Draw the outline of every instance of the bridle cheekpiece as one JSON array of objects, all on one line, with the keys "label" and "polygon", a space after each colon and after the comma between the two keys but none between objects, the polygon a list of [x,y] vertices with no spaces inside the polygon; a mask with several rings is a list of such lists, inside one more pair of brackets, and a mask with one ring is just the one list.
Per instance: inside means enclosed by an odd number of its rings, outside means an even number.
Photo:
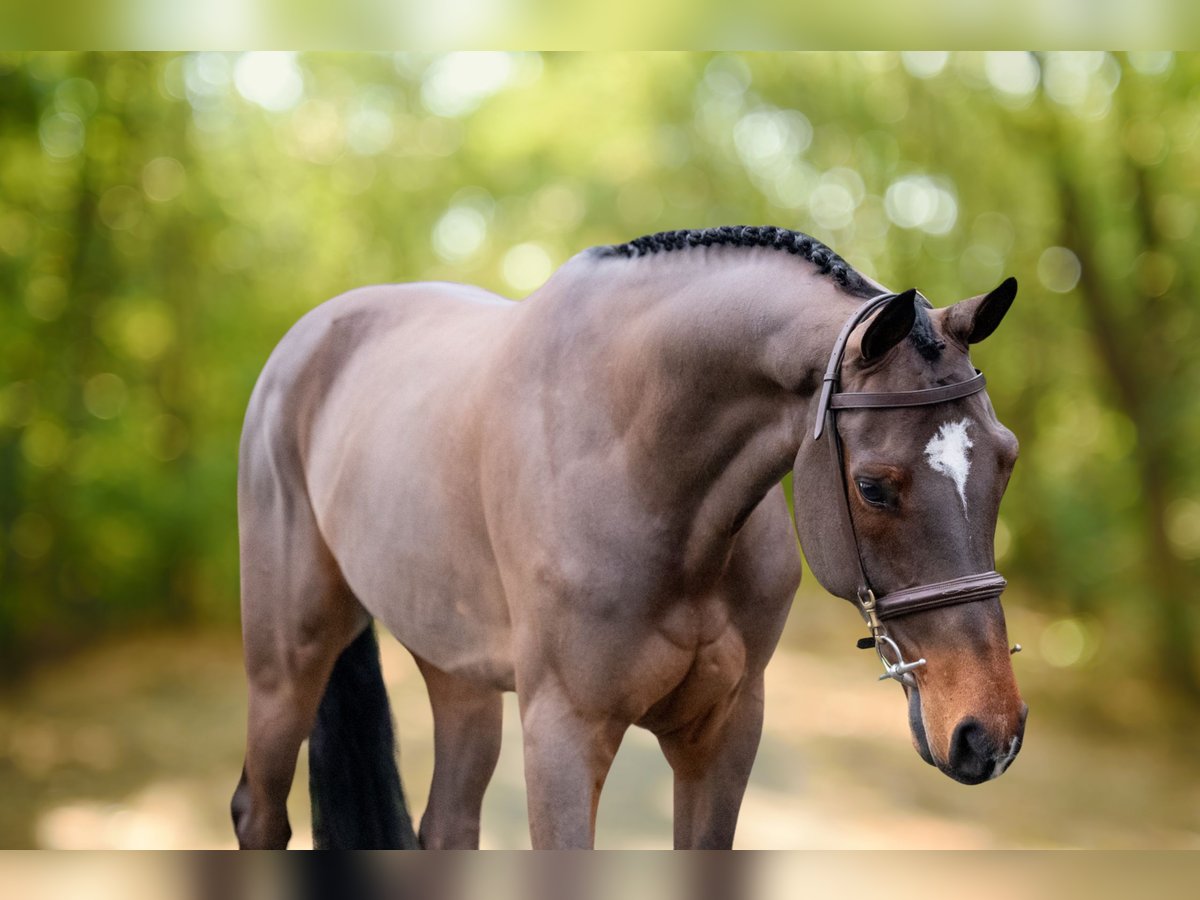
[{"label": "bridle cheekpiece", "polygon": [[824,376],[817,409],[814,439],[820,439],[827,431],[831,463],[842,486],[843,503],[838,516],[844,537],[853,548],[858,571],[857,603],[871,634],[857,642],[860,648],[875,649],[885,669],[879,680],[893,679],[911,687],[917,683],[909,673],[926,664],[926,660],[905,661],[897,644],[887,633],[884,622],[889,619],[942,607],[986,600],[998,596],[1006,586],[1006,580],[995,571],[964,576],[946,581],[906,588],[877,597],[866,574],[851,514],[849,486],[846,481],[843,452],[837,426],[837,411],[847,409],[891,409],[939,404],[974,395],[984,389],[987,381],[977,369],[973,377],[959,383],[920,390],[889,392],[844,392],[837,390],[841,365],[848,339],[856,327],[898,295],[886,293],[867,300],[845,323],[834,344]]}]

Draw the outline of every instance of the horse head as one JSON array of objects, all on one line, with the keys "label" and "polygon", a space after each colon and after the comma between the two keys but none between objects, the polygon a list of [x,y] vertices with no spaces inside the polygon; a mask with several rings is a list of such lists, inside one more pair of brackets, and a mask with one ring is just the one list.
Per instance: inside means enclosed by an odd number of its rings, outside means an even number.
[{"label": "horse head", "polygon": [[967,350],[994,332],[1016,295],[1016,280],[1009,279],[991,292],[934,311],[915,291],[878,298],[878,311],[856,327],[853,319],[830,368],[843,396],[862,398],[862,407],[847,401],[800,449],[794,469],[796,520],[801,542],[816,577],[832,593],[860,603],[884,663],[906,691],[914,747],[925,760],[960,782],[975,784],[1001,775],[1020,749],[1027,709],[1016,686],[999,592],[1004,582],[994,572],[993,543],[999,505],[1017,457],[1017,438],[998,421]]}]

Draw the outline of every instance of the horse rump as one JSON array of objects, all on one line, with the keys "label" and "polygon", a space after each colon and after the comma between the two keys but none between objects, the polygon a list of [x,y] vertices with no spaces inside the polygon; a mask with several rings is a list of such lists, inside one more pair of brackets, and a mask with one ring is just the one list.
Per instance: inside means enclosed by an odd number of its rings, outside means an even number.
[{"label": "horse rump", "polygon": [[314,847],[318,849],[416,849],[418,845],[404,796],[395,757],[395,739],[390,707],[382,675],[378,645],[373,624],[368,626],[338,657],[323,695],[309,742],[309,782],[312,807]]}]

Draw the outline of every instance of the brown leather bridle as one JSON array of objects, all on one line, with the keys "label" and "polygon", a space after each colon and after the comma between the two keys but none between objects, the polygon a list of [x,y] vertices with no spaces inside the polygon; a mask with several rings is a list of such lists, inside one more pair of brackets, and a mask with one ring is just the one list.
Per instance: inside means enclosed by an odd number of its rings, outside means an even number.
[{"label": "brown leather bridle", "polygon": [[946,581],[907,588],[877,597],[865,570],[850,508],[850,487],[846,481],[843,451],[837,427],[837,411],[844,409],[891,409],[939,404],[973,395],[983,390],[987,381],[978,369],[972,378],[955,384],[920,390],[889,392],[841,392],[837,390],[841,365],[849,336],[859,324],[898,295],[887,293],[868,300],[844,323],[831,352],[818,403],[814,439],[820,439],[827,431],[831,463],[842,486],[843,502],[837,515],[844,538],[854,549],[853,557],[858,569],[857,599],[860,610],[870,629],[870,637],[859,640],[859,647],[876,649],[885,670],[880,680],[891,678],[913,687],[916,681],[908,673],[927,662],[923,659],[906,662],[894,640],[887,635],[884,622],[889,619],[948,606],[997,598],[1006,586],[1006,580],[995,571],[964,576]]}]

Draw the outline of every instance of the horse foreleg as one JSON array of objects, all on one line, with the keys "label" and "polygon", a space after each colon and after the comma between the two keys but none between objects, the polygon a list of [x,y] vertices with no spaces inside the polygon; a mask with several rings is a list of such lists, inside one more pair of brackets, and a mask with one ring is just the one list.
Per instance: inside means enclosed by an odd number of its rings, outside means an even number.
[{"label": "horse foreleg", "polygon": [[522,693],[518,684],[524,743],[524,762],[531,838],[533,849],[588,849],[594,845],[595,821],[600,792],[627,725],[610,718],[586,713],[576,708],[557,684],[542,683],[535,691]]},{"label": "horse foreleg", "polygon": [[445,672],[415,657],[426,684],[433,712],[435,758],[433,778],[428,804],[420,822],[419,839],[424,849],[477,849],[479,844],[481,808],[484,794],[495,769],[501,747],[502,725],[502,694],[488,687],[481,687]]},{"label": "horse foreleg", "polygon": [[739,812],[760,739],[763,719],[763,680],[760,674],[744,683],[725,709],[719,708],[690,726],[659,736],[660,745],[674,772],[674,841],[676,849],[728,849],[732,847]]}]

